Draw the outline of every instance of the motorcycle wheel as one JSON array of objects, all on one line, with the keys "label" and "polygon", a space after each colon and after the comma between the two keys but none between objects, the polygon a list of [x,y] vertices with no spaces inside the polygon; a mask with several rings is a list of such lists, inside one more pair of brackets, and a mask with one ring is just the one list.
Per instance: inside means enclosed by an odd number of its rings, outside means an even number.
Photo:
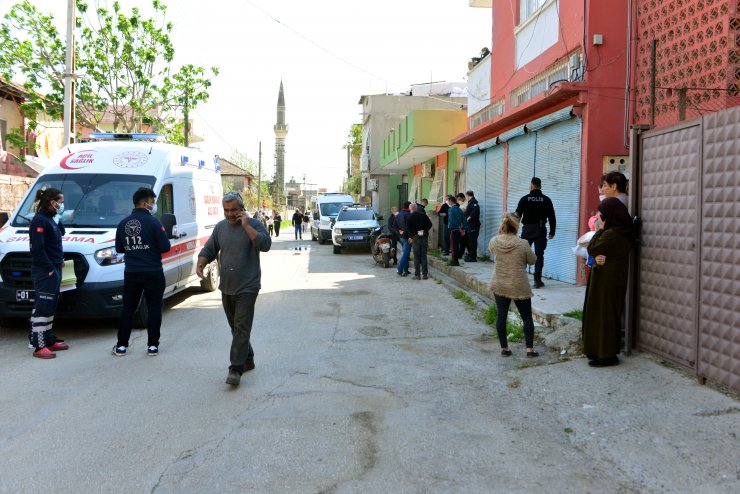
[{"label": "motorcycle wheel", "polygon": [[383,266],[384,268],[388,268],[390,265],[390,256],[388,252],[384,252],[383,255]]}]

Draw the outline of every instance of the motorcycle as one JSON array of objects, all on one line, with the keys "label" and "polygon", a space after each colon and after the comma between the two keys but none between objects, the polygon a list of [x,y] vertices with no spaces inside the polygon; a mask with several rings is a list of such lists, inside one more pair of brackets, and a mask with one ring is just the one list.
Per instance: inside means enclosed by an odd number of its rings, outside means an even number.
[{"label": "motorcycle", "polygon": [[390,267],[390,260],[396,258],[396,250],[394,245],[392,245],[392,235],[387,233],[382,233],[382,227],[375,228],[371,235],[371,253],[376,263],[383,265],[384,269]]}]

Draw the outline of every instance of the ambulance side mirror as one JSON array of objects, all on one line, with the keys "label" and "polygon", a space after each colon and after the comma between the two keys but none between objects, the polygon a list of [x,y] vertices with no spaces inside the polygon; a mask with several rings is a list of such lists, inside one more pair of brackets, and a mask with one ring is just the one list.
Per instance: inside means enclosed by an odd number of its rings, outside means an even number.
[{"label": "ambulance side mirror", "polygon": [[0,212],[0,227],[4,226],[8,221],[9,219],[9,214],[6,212]]},{"label": "ambulance side mirror", "polygon": [[179,238],[177,235],[177,223],[176,218],[174,214],[164,213],[166,214],[162,214],[161,221],[165,229],[165,232],[168,238]]}]

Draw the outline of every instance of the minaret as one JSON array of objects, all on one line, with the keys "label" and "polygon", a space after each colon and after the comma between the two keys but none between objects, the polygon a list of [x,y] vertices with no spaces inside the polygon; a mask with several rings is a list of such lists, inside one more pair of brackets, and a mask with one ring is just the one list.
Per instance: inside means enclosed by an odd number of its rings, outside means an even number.
[{"label": "minaret", "polygon": [[281,203],[284,196],[284,187],[285,182],[284,178],[285,162],[285,141],[288,131],[288,127],[285,121],[285,101],[284,97],[283,84],[281,79],[277,107],[277,121],[274,127],[274,132],[276,137],[275,148],[276,169],[275,178],[275,198],[278,203]]}]

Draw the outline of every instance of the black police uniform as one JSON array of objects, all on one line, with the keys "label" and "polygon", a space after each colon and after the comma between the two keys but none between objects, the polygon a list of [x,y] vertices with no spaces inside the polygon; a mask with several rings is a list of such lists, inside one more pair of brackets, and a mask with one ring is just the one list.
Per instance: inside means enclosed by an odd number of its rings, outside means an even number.
[{"label": "black police uniform", "polygon": [[535,285],[542,286],[542,271],[544,263],[544,254],[547,244],[547,232],[546,223],[549,222],[550,234],[551,237],[555,235],[556,225],[556,221],[555,214],[552,202],[549,197],[545,196],[540,189],[534,189],[529,193],[521,198],[515,211],[519,216],[523,225],[521,238],[526,239],[530,246],[534,243],[536,258],[534,277]]},{"label": "black police uniform", "polygon": [[468,202],[465,210],[465,214],[469,228],[466,248],[467,250],[467,255],[463,258],[467,262],[476,262],[477,260],[478,237],[481,224],[480,219],[480,208],[477,200],[474,196]]},{"label": "black police uniform", "polygon": [[148,346],[159,346],[160,329],[162,317],[162,301],[165,288],[165,280],[162,264],[162,254],[171,250],[171,244],[160,221],[145,208],[135,208],[132,213],[119,223],[116,234],[115,246],[116,252],[124,254],[125,268],[124,272],[123,311],[119,322],[117,346],[128,347],[133,321],[133,317],[143,293],[148,308]]}]

